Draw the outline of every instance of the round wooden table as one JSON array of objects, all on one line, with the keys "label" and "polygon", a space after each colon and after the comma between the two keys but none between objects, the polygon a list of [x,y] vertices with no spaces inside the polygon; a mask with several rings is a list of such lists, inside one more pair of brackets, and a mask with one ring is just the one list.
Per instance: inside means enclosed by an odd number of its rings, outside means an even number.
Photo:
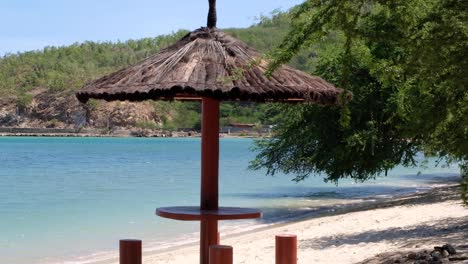
[{"label": "round wooden table", "polygon": [[203,210],[196,206],[179,206],[175,207],[165,207],[156,209],[156,214],[162,217],[176,220],[187,221],[217,220],[229,220],[252,219],[259,218],[263,215],[260,210],[251,208],[227,207],[221,207],[217,210]]}]

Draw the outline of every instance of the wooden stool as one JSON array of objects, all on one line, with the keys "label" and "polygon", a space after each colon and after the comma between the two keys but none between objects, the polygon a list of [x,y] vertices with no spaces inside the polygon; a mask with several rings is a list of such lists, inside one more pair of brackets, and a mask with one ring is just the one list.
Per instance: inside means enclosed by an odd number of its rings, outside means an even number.
[{"label": "wooden stool", "polygon": [[277,235],[275,240],[276,248],[276,252],[275,263],[278,264],[297,264],[297,236],[295,235],[283,234],[285,235]]},{"label": "wooden stool", "polygon": [[120,264],[142,264],[142,242],[143,241],[139,240],[125,239],[127,240],[120,240]]},{"label": "wooden stool", "polygon": [[219,245],[214,245],[209,247],[209,264],[233,264],[233,249],[231,246]]}]

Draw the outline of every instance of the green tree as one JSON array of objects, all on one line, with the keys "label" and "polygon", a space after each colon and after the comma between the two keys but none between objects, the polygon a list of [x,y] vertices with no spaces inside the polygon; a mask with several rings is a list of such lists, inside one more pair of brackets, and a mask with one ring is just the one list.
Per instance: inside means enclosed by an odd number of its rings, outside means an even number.
[{"label": "green tree", "polygon": [[[284,111],[286,116],[276,130],[276,137],[258,142],[259,154],[252,164],[253,168],[266,167],[270,174],[280,171],[297,173],[296,180],[301,180],[314,173],[325,172],[329,180],[337,180],[344,177],[351,177],[357,180],[363,180],[373,177],[401,163],[405,165],[415,165],[415,154],[420,150],[428,154],[460,162],[462,171],[466,175],[468,152],[468,112],[467,67],[468,37],[467,4],[461,0],[379,0],[329,1],[309,0],[296,8],[292,13],[292,25],[285,39],[272,54],[271,72],[280,65],[289,61],[303,48],[312,46],[319,47],[319,61],[314,73],[321,75],[330,81],[354,92],[354,100],[348,104],[350,114],[343,114],[341,109],[305,105]],[[321,43],[330,38],[337,39],[335,51],[338,55],[320,49]],[[348,122],[339,122],[344,117],[349,117]]]},{"label": "green tree", "polygon": [[376,78],[371,75],[369,65],[370,51],[364,46],[355,49],[353,58],[344,55],[337,46],[329,50],[318,62],[316,73],[335,83],[343,82],[344,59],[352,61],[350,70],[354,75],[349,81],[348,87],[354,94],[353,100],[349,102],[350,118],[346,126],[341,126],[341,110],[340,106],[332,107],[326,107],[308,104],[293,106],[288,105],[282,106],[282,117],[275,129],[275,135],[272,139],[260,140],[257,146],[260,151],[251,167],[256,168],[267,167],[269,175],[280,171],[297,175],[295,180],[300,181],[312,174],[324,172],[327,176],[324,180],[336,182],[342,178],[350,177],[360,181],[375,177],[401,163],[408,165],[415,165],[414,158],[419,149],[415,142],[406,138],[401,127],[402,121],[396,113],[398,106],[395,99],[395,93],[396,87],[383,87]]},{"label": "green tree", "polygon": [[32,103],[33,99],[32,95],[28,94],[24,92],[21,92],[17,95],[16,100],[16,104],[18,109],[20,113],[24,112],[28,106]]}]

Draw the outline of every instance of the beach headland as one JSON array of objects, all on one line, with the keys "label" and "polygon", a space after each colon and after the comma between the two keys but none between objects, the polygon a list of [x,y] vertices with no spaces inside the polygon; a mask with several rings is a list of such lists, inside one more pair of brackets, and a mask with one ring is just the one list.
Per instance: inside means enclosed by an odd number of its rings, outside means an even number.
[{"label": "beach headland", "polygon": [[[412,250],[432,250],[434,246],[440,246],[448,243],[463,246],[468,244],[468,208],[461,203],[457,185],[452,184],[442,187],[438,187],[428,191],[390,198],[380,199],[354,204],[325,212],[305,219],[296,219],[289,222],[276,224],[250,231],[221,238],[221,244],[234,246],[234,263],[274,263],[274,237],[278,234],[294,234],[298,236],[298,263],[320,263],[329,264],[366,263],[372,259],[372,263],[385,263],[378,261],[389,260],[384,256],[395,255],[403,255]],[[144,263],[151,264],[169,263],[173,264],[198,263],[198,246],[194,243],[189,244],[163,250],[144,252]],[[117,258],[112,261],[96,262],[97,263],[118,263]]]}]

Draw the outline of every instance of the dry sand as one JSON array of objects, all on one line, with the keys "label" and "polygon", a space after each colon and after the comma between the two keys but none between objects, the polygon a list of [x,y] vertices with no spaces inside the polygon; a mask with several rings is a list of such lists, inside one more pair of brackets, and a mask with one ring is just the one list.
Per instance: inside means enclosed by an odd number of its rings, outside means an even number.
[{"label": "dry sand", "polygon": [[[263,230],[226,238],[221,237],[221,244],[234,246],[234,263],[263,263],[274,264],[274,247],[275,235],[285,233],[298,235],[298,263],[303,264],[313,263],[340,264],[361,262],[380,253],[433,247],[447,243],[459,244],[468,242],[468,208],[462,205],[455,187],[442,187],[423,194],[416,194],[371,205],[363,205],[327,216],[276,226]],[[143,263],[148,264],[160,264],[164,263],[179,264],[185,264],[198,263],[198,246],[187,246],[164,252],[153,252],[145,253]]]}]

